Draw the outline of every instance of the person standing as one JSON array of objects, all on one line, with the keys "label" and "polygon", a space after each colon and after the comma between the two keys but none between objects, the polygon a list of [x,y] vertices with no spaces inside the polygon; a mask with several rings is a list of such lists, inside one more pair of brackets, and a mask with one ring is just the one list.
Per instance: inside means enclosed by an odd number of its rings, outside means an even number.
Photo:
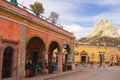
[{"label": "person standing", "polygon": [[32,66],[32,62],[30,58],[26,61],[26,77],[32,76],[32,72],[31,68]]}]

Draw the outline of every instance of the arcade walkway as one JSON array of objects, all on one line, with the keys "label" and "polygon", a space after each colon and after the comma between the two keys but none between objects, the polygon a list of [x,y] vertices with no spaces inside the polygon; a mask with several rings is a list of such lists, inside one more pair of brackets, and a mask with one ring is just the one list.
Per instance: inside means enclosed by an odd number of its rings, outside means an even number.
[{"label": "arcade walkway", "polygon": [[59,73],[56,72],[52,74],[42,75],[38,75],[34,77],[26,78],[21,80],[43,80],[55,77],[65,75],[74,73],[82,71],[82,70],[86,68],[84,67],[78,67],[73,70],[63,72]]}]

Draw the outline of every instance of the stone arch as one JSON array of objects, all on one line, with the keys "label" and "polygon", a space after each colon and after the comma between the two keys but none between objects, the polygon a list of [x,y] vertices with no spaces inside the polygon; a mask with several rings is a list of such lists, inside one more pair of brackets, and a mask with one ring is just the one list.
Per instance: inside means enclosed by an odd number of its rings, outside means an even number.
[{"label": "stone arch", "polygon": [[52,58],[49,58],[50,57],[52,57],[52,52],[56,49],[57,49],[57,53],[58,55],[61,51],[59,43],[56,41],[52,41],[49,45],[48,51],[48,55],[49,55],[48,58],[49,60],[52,61],[50,59]]},{"label": "stone arch", "polygon": [[43,46],[43,51],[47,50],[46,49],[46,46],[43,38],[38,35],[35,34],[31,36],[27,39],[26,44],[26,49],[27,47],[27,46],[31,39],[35,38],[35,37],[40,39],[43,44],[42,48]]},{"label": "stone arch", "polygon": [[66,51],[67,49],[68,54],[71,54],[71,49],[69,45],[67,43]]},{"label": "stone arch", "polygon": [[[0,77],[3,78],[13,78],[14,76],[14,78],[18,76],[17,73],[17,69],[18,71],[17,67],[18,63],[17,65],[18,57],[18,48],[17,44],[20,42],[11,40],[13,42],[9,42],[9,40],[6,42],[5,43],[6,38],[5,38],[1,41],[3,42],[0,47],[0,52],[1,54],[0,61],[1,59],[0,64],[1,62],[1,66],[0,75],[1,73]],[[6,66],[10,68],[8,70],[10,71],[7,73],[10,73],[6,75],[5,76],[6,72],[4,72],[3,68],[4,70],[6,65],[4,65],[5,61],[8,61],[9,62],[9,66]],[[8,55],[12,54],[11,55],[9,58],[9,60],[6,59],[7,56],[5,55],[10,54]]]},{"label": "stone arch", "polygon": [[63,49],[63,55],[65,59],[65,63],[68,63],[66,62],[70,59],[71,51],[70,46],[67,44],[66,43],[66,48]]},{"label": "stone arch", "polygon": [[[48,63],[50,64],[51,63],[55,63],[56,67],[55,71],[56,70],[57,70],[58,56],[60,54],[61,50],[59,43],[57,41],[53,41],[49,44],[48,53]],[[52,66],[48,65],[48,69]],[[49,73],[52,73],[50,71],[49,69]]]},{"label": "stone arch", "polygon": [[81,62],[87,64],[88,60],[88,55],[87,51],[83,50],[80,52],[80,56]]},{"label": "stone arch", "polygon": [[[8,46],[4,49],[3,54],[3,59],[2,72],[2,78],[7,78],[12,77],[12,69],[13,59],[13,55],[14,51],[13,47],[9,46]],[[6,75],[6,73],[7,73],[7,74]]]},{"label": "stone arch", "polygon": [[65,46],[67,47],[63,47],[63,53],[62,51],[63,55],[62,53],[62,59],[63,69],[62,70],[64,71],[72,69],[67,67],[68,63],[70,66],[72,62],[71,54],[72,56],[70,47],[67,43],[65,44],[63,44],[63,46],[67,45]]},{"label": "stone arch", "polygon": [[[39,64],[40,65],[42,66],[43,61],[44,57],[43,58],[43,53],[46,49],[46,46],[44,42],[40,37],[36,36],[32,36],[32,37],[28,39],[26,47],[26,61],[25,61],[26,63],[28,59],[31,59],[32,63],[32,64],[34,67]],[[28,74],[25,75],[28,76]]]}]

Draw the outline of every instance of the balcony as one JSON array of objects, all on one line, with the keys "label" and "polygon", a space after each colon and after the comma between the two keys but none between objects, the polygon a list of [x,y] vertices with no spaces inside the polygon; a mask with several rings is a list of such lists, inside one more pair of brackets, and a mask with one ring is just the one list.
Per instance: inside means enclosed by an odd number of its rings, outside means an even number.
[{"label": "balcony", "polygon": [[23,17],[28,20],[32,22],[43,26],[44,27],[59,33],[71,38],[75,38],[74,37],[73,33],[67,31],[63,29],[63,25],[62,27],[61,25],[57,23],[53,24],[51,20],[50,19],[46,17],[41,15],[38,17],[36,16],[32,10],[21,4],[17,3],[17,5],[10,2],[11,1],[5,0],[1,0],[0,3],[0,8],[3,8],[12,13],[18,16]]}]

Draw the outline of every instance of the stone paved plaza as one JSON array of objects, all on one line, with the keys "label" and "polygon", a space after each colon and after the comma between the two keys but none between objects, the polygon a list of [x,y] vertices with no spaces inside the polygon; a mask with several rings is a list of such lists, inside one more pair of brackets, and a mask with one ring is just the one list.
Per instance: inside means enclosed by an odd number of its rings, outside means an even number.
[{"label": "stone paved plaza", "polygon": [[78,66],[75,70],[63,72],[61,73],[57,73],[45,75],[39,75],[34,77],[22,79],[25,80],[120,80],[120,76],[119,78],[120,74],[120,66],[108,67],[103,68],[103,67],[98,68],[94,67],[91,68],[90,66],[85,67],[81,66]]}]

